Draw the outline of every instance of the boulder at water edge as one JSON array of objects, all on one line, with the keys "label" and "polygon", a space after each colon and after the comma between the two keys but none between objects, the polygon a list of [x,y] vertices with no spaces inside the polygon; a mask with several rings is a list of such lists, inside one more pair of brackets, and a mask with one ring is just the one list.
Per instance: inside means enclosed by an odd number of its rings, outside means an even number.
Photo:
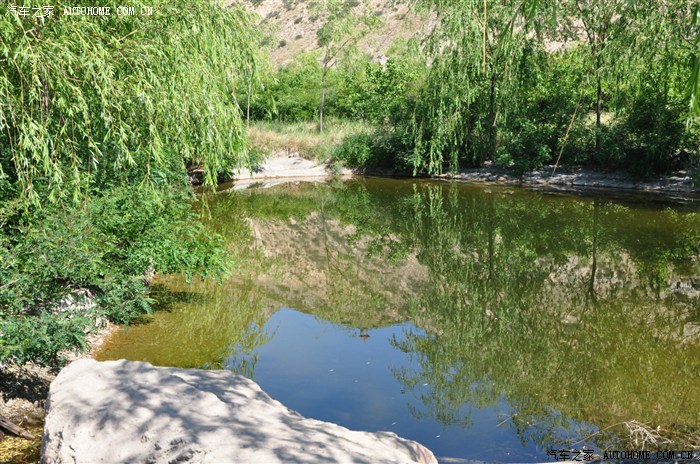
[{"label": "boulder at water edge", "polygon": [[42,461],[48,464],[73,462],[88,463],[146,462],[151,463],[185,462],[210,463],[296,463],[337,462],[370,463],[437,463],[433,454],[421,445],[388,432],[375,433],[352,431],[335,424],[305,418],[269,397],[255,382],[231,372],[155,367],[147,363],[123,361],[99,362],[85,359],[76,361],[63,369],[51,385],[46,407],[47,411],[42,447]]}]

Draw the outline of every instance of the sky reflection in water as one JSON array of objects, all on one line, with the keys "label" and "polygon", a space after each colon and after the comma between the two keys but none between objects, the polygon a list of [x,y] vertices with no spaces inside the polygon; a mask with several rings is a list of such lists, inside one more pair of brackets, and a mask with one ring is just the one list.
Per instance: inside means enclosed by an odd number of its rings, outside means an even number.
[{"label": "sky reflection in water", "polygon": [[[460,411],[462,416],[467,416],[473,426],[466,428],[458,425],[446,426],[430,417],[417,418],[410,412],[421,411],[420,401],[398,381],[393,373],[402,368],[417,369],[392,340],[404,341],[407,331],[422,337],[426,333],[409,323],[367,330],[369,337],[363,340],[361,329],[334,324],[313,316],[283,307],[269,319],[264,329],[271,335],[269,341],[255,350],[258,356],[254,379],[272,397],[309,417],[341,424],[351,429],[377,431],[392,431],[403,437],[417,440],[429,448],[439,457],[454,457],[511,462],[546,461],[546,451],[531,442],[523,444],[513,432],[510,417],[515,411],[503,399],[488,407],[481,408],[467,404]],[[234,361],[230,358],[223,362],[226,368],[234,368],[240,360],[236,352]],[[417,387],[417,391],[427,391],[431,386],[424,384]]]},{"label": "sky reflection in water", "polygon": [[[220,285],[209,281],[189,284],[179,276],[162,276],[156,294],[163,310],[111,338],[97,358],[143,360],[167,366],[225,368],[253,377],[271,396],[304,415],[361,430],[389,430],[427,445],[438,457],[512,462],[547,461],[546,447],[620,449],[627,433],[622,423],[635,420],[674,434],[700,432],[700,216],[696,203],[671,206],[655,197],[610,198],[558,195],[514,189],[421,181],[363,179],[345,183],[280,186],[272,189],[221,193],[208,199],[209,226],[223,236],[235,265],[233,274]],[[584,442],[598,427],[607,431]],[[360,329],[367,328],[369,336],[363,343]]]}]

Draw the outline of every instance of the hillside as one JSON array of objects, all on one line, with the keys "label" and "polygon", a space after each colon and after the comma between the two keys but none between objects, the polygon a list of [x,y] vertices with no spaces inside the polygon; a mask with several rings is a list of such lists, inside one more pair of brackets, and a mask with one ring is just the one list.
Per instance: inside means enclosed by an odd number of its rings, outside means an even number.
[{"label": "hillside", "polygon": [[[298,53],[317,49],[317,32],[323,24],[310,7],[311,2],[292,0],[245,0],[241,3],[245,8],[257,14],[261,19],[261,28],[270,35],[269,43],[272,62],[277,66],[285,66]],[[367,4],[371,11],[382,20],[381,26],[362,40],[359,45],[360,49],[369,54],[374,61],[383,62],[386,58],[386,51],[397,38],[407,39],[425,36],[424,32],[433,26],[435,20],[413,12],[408,3],[389,0],[370,0]],[[362,8],[358,5],[354,8]]]}]

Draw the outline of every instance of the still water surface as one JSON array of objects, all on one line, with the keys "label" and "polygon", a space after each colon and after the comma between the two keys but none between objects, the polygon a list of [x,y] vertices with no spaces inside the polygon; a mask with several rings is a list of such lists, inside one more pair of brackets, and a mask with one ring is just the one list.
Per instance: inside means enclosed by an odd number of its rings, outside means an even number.
[{"label": "still water surface", "polygon": [[221,285],[211,282],[186,283],[179,275],[162,277],[153,294],[159,301],[157,313],[114,335],[97,358],[143,360],[159,365],[228,369],[252,377],[268,394],[304,415],[361,430],[389,430],[427,445],[441,460],[470,459],[511,462],[547,461],[547,449],[589,448],[597,451],[636,447],[629,429],[638,423],[664,431],[669,437],[697,440],[700,423],[700,216],[697,202],[672,203],[653,197],[603,198],[413,180],[365,179],[325,184],[296,184],[238,192],[224,191],[204,199],[211,229],[222,235],[235,265]]}]

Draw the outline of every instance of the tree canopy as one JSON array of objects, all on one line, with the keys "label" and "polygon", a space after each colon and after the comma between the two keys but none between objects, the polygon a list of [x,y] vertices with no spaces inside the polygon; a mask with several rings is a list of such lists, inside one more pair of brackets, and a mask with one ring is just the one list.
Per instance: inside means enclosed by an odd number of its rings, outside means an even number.
[{"label": "tree canopy", "polygon": [[[415,147],[413,161],[415,171],[441,172],[445,168],[455,169],[459,164],[480,165],[487,159],[507,162],[515,158],[522,160],[525,167],[537,167],[562,150],[571,129],[583,159],[612,166],[631,161],[642,166],[641,171],[661,172],[675,151],[686,151],[687,136],[675,122],[693,119],[698,113],[697,9],[687,0],[593,2],[586,0],[541,1],[425,0],[418,4],[437,13],[438,23],[428,39],[426,53],[431,66],[428,80],[414,124]],[[573,87],[565,87],[568,76],[562,75],[557,63],[568,62],[562,70],[578,81]],[[622,139],[635,139],[630,147],[624,147]],[[645,105],[660,110],[655,114],[644,109]],[[552,103],[563,98],[569,101],[564,105]],[[595,122],[590,125],[587,114],[594,114]]]},{"label": "tree canopy", "polygon": [[193,205],[187,167],[201,167],[205,185],[215,186],[218,173],[249,162],[243,119],[234,90],[241,81],[256,78],[258,40],[250,15],[239,8],[227,8],[213,1],[157,0],[150,4],[152,14],[116,15],[119,2],[107,2],[111,15],[94,16],[66,14],[64,7],[94,6],[84,1],[56,5],[51,15],[33,15],[34,9],[43,9],[38,1],[23,2],[29,15],[21,15],[6,2],[0,6],[0,360],[54,362],[66,348],[84,346],[84,337],[101,318],[124,323],[152,307],[148,287],[154,272],[220,277],[227,267],[219,236],[205,230]]},{"label": "tree canopy", "polygon": [[239,8],[226,8],[212,2],[164,1],[153,2],[153,15],[116,16],[117,3],[108,2],[112,12],[110,16],[83,16],[63,15],[63,4],[57,5],[52,15],[46,18],[24,17],[9,12],[7,3],[0,6],[0,191],[5,197],[16,198],[36,205],[46,201],[74,200],[113,183],[157,184],[184,173],[184,163],[202,164],[206,184],[215,184],[216,172],[228,165],[246,163],[246,146],[240,111],[234,92],[236,82],[256,64],[255,32],[250,26],[249,15]]}]

